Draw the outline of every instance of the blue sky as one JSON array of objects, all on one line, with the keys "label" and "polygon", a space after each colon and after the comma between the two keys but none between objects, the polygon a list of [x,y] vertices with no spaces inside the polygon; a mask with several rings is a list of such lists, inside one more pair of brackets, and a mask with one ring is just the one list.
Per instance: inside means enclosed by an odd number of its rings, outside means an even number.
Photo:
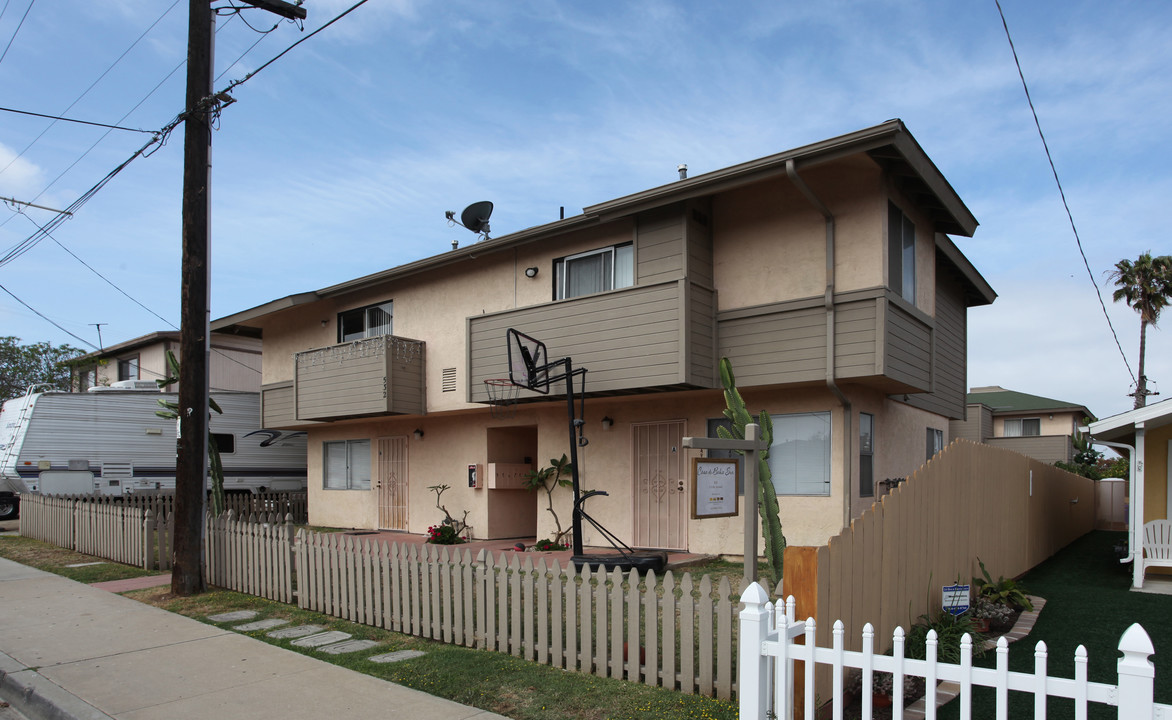
[{"label": "blue sky", "polygon": [[[486,198],[495,202],[494,237],[580,212],[582,207],[670,182],[681,162],[695,175],[901,117],[982,224],[973,238],[954,239],[999,294],[996,304],[970,311],[969,380],[1084,404],[1102,418],[1131,408],[1131,380],[1095,296],[1035,128],[994,1],[602,3],[372,0],[237,87],[213,137],[213,318],[443,252],[474,237],[446,223],[443,213]],[[1168,238],[1172,111],[1172,5],[1160,2],[1004,2],[1003,7],[1090,264],[1131,367],[1136,368],[1139,322],[1135,312],[1111,301],[1104,274],[1119,258],[1172,252]],[[161,128],[180,112],[184,96],[187,2],[171,0],[10,0],[0,21],[0,107],[150,130]],[[0,269],[0,284],[70,332],[97,344],[96,322],[107,345],[168,327],[62,250],[63,245],[159,316],[178,325],[182,128],[149,157],[137,159],[41,243]],[[64,209],[149,140],[149,135],[0,113],[0,195]],[[277,18],[258,10],[218,18],[215,88],[243,77],[353,4],[351,0],[308,0],[304,32],[286,21],[262,38]],[[0,335],[83,345],[0,292]],[[34,233],[53,214],[0,206],[0,256]],[[1149,330],[1147,376],[1172,394],[1172,330]]]}]

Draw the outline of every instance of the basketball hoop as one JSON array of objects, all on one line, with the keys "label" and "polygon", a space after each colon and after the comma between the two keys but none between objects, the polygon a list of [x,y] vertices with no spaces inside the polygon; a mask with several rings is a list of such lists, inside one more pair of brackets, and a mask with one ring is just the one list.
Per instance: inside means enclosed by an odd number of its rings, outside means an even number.
[{"label": "basketball hoop", "polygon": [[492,417],[498,419],[507,419],[513,417],[516,410],[518,395],[518,386],[507,378],[485,379],[484,384]]}]

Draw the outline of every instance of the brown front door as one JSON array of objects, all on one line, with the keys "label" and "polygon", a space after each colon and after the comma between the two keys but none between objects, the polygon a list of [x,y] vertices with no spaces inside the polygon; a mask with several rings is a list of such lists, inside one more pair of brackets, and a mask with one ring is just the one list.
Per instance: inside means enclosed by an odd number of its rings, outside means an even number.
[{"label": "brown front door", "polygon": [[404,531],[408,529],[408,469],[407,438],[403,437],[377,438],[376,479],[378,494],[379,518],[379,529]]},{"label": "brown front door", "polygon": [[690,513],[684,455],[681,443],[685,430],[684,420],[633,425],[632,456],[635,530],[634,545],[640,547],[685,550],[688,543],[687,530]]}]

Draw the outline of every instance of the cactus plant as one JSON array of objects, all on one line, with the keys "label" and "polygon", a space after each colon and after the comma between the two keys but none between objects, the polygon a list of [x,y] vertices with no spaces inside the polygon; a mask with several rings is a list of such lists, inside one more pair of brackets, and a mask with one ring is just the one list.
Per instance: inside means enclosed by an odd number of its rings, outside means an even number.
[{"label": "cactus plant", "polygon": [[[761,521],[771,592],[779,588],[783,575],[784,554],[786,543],[779,516],[779,508],[768,462],[768,449],[759,453],[758,492],[758,504]],[[767,448],[772,444],[773,430],[771,420],[767,412],[763,410],[756,419],[747,409],[744,400],[736,386],[731,363],[727,358],[721,358],[719,368],[726,404],[724,415],[731,421],[731,428],[721,426],[717,428],[718,436],[727,439],[744,439],[746,425],[757,421],[761,430],[761,437]],[[756,558],[745,558],[746,563],[755,562]]]}]

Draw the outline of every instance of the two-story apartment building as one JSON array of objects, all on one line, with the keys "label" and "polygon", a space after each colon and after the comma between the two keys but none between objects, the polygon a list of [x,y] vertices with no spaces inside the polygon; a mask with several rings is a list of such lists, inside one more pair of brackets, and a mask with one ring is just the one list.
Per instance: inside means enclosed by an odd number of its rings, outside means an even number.
[{"label": "two-story apartment building", "polygon": [[[583,213],[322,289],[286,297],[215,321],[213,328],[263,334],[263,426],[304,430],[309,434],[310,521],[315,524],[423,532],[442,518],[430,486],[449,485],[442,502],[458,518],[466,509],[475,537],[548,537],[553,523],[533,492],[517,489],[519,472],[569,452],[564,388],[556,384],[546,396],[523,390],[511,419],[490,415],[485,381],[509,376],[505,332],[512,327],[545,342],[551,360],[569,357],[585,375],[585,446],[578,449],[582,487],[609,493],[589,501],[587,510],[631,546],[739,554],[741,520],[691,518],[690,451],[681,446],[683,436],[713,434],[724,409],[717,364],[728,356],[750,409],[770,412],[775,430],[770,459],[786,534],[792,545],[820,545],[872,503],[878,479],[907,475],[948,440],[948,420],[964,417],[967,308],[992,302],[996,295],[947,235],[971,236],[978,223],[900,120],[587,207]],[[569,517],[567,492],[561,492],[563,524]],[[469,487],[470,467],[476,468],[479,487]],[[587,545],[604,541],[587,527]]]},{"label": "two-story apartment building", "polygon": [[953,436],[1016,451],[1047,463],[1072,462],[1075,452],[1074,439],[1079,436],[1079,427],[1096,418],[1084,405],[1006,389],[999,386],[972,387],[966,399],[966,418],[950,422],[950,431]]},{"label": "two-story apartment building", "polygon": [[[153,382],[171,375],[165,355],[169,351],[179,356],[179,331],[161,331],[131,339],[79,357],[72,363],[71,384],[74,391],[83,392],[94,386],[110,386],[117,382],[142,381],[154,388]],[[259,392],[261,383],[261,338],[254,333],[236,334],[215,331],[211,336],[208,369],[211,390]]]}]

